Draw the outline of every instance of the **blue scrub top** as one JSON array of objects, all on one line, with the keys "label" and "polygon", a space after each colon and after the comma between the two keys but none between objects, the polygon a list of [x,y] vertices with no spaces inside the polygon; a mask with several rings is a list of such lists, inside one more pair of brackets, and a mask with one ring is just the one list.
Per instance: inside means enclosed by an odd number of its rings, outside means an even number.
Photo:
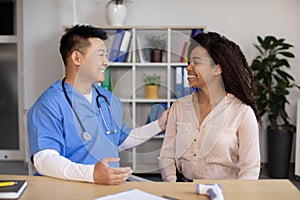
[{"label": "blue scrub top", "polygon": [[[91,137],[91,140],[87,141],[83,136],[83,131],[75,115],[64,94],[61,79],[47,89],[39,98],[31,108],[28,113],[28,120],[27,122],[31,157],[37,152],[46,149],[53,149],[59,152],[60,155],[65,157],[74,162],[84,164],[95,164],[103,158],[110,157],[119,157],[118,152],[118,147],[122,144],[129,134],[132,129],[125,124],[122,118],[123,114],[123,107],[118,98],[109,91],[99,86],[96,86],[100,93],[105,96],[109,102],[112,112],[113,118],[112,119],[106,102],[102,96],[99,99],[108,128],[112,131],[114,130],[113,120],[115,122],[117,133],[105,134],[106,128],[97,106],[96,100],[97,94],[93,87],[93,93],[92,104],[86,98],[67,83],[64,84],[68,95],[84,127]],[[109,163],[113,167],[118,167],[120,163]]]}]

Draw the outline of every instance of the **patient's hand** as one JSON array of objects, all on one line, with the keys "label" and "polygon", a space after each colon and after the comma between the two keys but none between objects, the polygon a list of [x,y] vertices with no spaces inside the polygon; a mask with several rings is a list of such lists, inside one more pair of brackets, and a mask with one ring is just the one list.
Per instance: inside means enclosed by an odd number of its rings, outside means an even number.
[{"label": "patient's hand", "polygon": [[168,109],[164,111],[158,120],[159,126],[163,132],[166,128],[168,116],[170,110],[168,107]]}]

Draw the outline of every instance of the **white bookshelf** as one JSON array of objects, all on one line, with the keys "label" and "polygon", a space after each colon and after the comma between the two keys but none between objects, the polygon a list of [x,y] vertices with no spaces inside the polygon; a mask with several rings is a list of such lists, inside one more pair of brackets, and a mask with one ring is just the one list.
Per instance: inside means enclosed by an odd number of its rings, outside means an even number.
[{"label": "white bookshelf", "polygon": [[[124,119],[127,124],[133,127],[138,127],[144,125],[151,105],[155,103],[166,103],[168,108],[176,99],[174,89],[174,67],[179,66],[186,66],[185,63],[180,62],[180,57],[182,53],[183,44],[189,40],[192,29],[201,29],[205,31],[205,26],[155,26],[151,27],[139,26],[127,26],[123,27],[101,27],[107,32],[109,37],[107,44],[109,52],[117,29],[122,29],[132,32],[132,37],[128,62],[116,62],[110,64],[111,70],[111,75],[114,86],[113,93],[119,97],[124,106]],[[131,166],[135,173],[159,173],[158,159],[163,139],[163,135],[159,135],[149,141],[135,148],[120,153],[122,166]],[[144,58],[145,62],[140,62],[140,53],[137,51],[141,48],[152,48],[147,42],[147,38],[151,35],[165,35],[167,42],[162,62],[152,62]],[[159,99],[145,99],[145,85],[143,79],[143,74],[152,74],[155,73],[161,76],[161,84],[159,88]],[[141,41],[143,46],[139,46]]]}]

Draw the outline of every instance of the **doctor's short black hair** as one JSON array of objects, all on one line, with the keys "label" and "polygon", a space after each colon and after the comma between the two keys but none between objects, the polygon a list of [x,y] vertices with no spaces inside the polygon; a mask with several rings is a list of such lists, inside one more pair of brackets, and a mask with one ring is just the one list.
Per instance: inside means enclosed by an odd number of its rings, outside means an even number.
[{"label": "doctor's short black hair", "polygon": [[97,28],[90,25],[76,25],[70,28],[67,28],[65,33],[62,37],[60,41],[60,45],[59,50],[63,61],[66,66],[67,59],[70,54],[75,50],[76,50],[82,53],[85,53],[86,48],[90,46],[91,45],[88,39],[91,38],[98,38],[102,40],[106,40],[108,37],[105,31],[100,28]]}]

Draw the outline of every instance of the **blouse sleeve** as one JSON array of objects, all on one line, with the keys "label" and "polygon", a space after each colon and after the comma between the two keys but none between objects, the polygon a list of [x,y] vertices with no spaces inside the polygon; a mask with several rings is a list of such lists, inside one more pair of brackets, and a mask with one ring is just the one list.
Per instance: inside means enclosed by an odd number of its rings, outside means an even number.
[{"label": "blouse sleeve", "polygon": [[175,155],[175,145],[176,139],[175,141],[176,135],[176,112],[175,107],[176,101],[171,107],[168,118],[166,130],[162,147],[159,158],[159,164],[162,177],[164,181],[175,182],[176,180],[176,176]]},{"label": "blouse sleeve", "polygon": [[248,108],[244,116],[238,129],[239,145],[239,160],[240,170],[238,174],[238,179],[258,179],[260,170],[260,156],[259,137],[259,133],[258,124],[253,110],[249,107]]}]

